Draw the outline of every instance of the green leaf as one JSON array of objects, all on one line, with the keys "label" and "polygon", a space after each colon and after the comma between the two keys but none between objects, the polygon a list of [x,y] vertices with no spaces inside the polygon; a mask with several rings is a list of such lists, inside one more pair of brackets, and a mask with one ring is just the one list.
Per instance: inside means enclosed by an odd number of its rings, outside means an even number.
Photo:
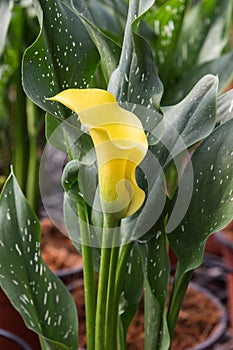
[{"label": "green leaf", "polygon": [[[73,1],[74,8],[77,12],[78,16],[82,19],[84,24],[89,32],[91,37],[97,48],[99,52],[101,59],[100,63],[102,67],[106,81],[108,81],[112,73],[116,69],[119,59],[121,50],[121,46],[117,43],[103,31],[100,26],[101,24],[97,19],[97,26],[96,23],[96,15],[99,15],[102,20],[102,26],[106,20],[105,11],[100,11],[100,7],[105,10],[106,10],[105,6],[96,2],[96,0],[91,6],[91,13],[88,8],[88,4],[81,3],[76,1]],[[109,19],[107,18],[113,27],[116,16],[111,15]],[[91,14],[92,11],[95,14]]]},{"label": "green leaf", "polygon": [[139,303],[142,297],[143,281],[143,275],[141,263],[140,258],[136,244],[132,247],[126,266],[121,298],[119,308],[119,316],[123,332],[124,339],[126,340],[127,331],[130,324],[138,308]]},{"label": "green leaf", "polygon": [[[220,57],[226,44],[227,40],[229,37],[229,31],[231,23],[232,5],[232,0],[203,0],[197,2],[187,13],[185,16],[181,32],[179,36],[179,44],[177,47],[177,56],[173,64],[175,76],[196,66],[208,61],[212,61]],[[206,71],[206,73],[211,73],[211,71]]]},{"label": "green leaf", "polygon": [[0,285],[9,298],[11,302],[19,312],[23,318],[27,327],[31,329],[43,337],[46,345],[46,349],[50,350],[77,350],[77,335],[78,325],[76,308],[72,298],[67,289],[63,284],[48,268],[44,263],[41,257],[40,250],[40,239],[41,235],[39,222],[29,206],[20,189],[12,172],[5,184],[0,199],[0,221],[1,225],[0,240]]},{"label": "green leaf", "polygon": [[11,18],[12,14],[13,2],[12,0],[2,0],[0,4],[1,21],[0,24],[0,58],[2,54],[3,53],[7,35],[7,33]]},{"label": "green leaf", "polygon": [[[80,253],[82,252],[81,244],[93,247],[94,263],[96,269],[98,272],[100,251],[99,249],[102,235],[102,214],[100,204],[97,208],[96,200],[97,192],[97,168],[95,164],[89,165],[84,164],[75,158],[67,164],[63,172],[62,181],[63,187],[66,191],[63,204],[65,225],[71,240]],[[78,217],[77,203],[86,207],[88,211],[88,215],[90,219],[90,224],[88,230],[91,233],[82,241],[79,228],[79,215]],[[100,231],[97,229],[100,227]]]},{"label": "green leaf", "polygon": [[143,15],[153,4],[154,0],[137,0],[135,1],[130,1],[123,45],[120,61],[117,69],[113,73],[110,80],[108,89],[114,94],[119,102],[123,102],[127,101],[129,103],[140,104],[149,108],[155,109],[159,109],[160,102],[163,90],[162,84],[158,76],[155,65],[151,48],[147,41],[138,32],[138,26]]},{"label": "green leaf", "polygon": [[[190,166],[186,168],[178,186],[183,188],[183,195],[178,202],[176,198],[173,199],[173,205],[176,205],[176,209],[170,215],[167,226],[168,237],[171,245],[179,261],[181,273],[192,270],[200,265],[202,261],[205,243],[210,234],[221,229],[229,223],[233,217],[233,175],[232,171],[233,163],[233,146],[232,142],[233,124],[233,120],[230,120],[216,129],[201,143],[192,156]],[[183,206],[188,207],[186,213],[181,221],[177,223],[177,218],[179,218],[179,212]],[[187,184],[193,172],[193,190]],[[192,194],[190,203],[186,202],[192,190]]]},{"label": "green leaf", "polygon": [[167,81],[173,73],[171,72],[174,55],[177,49],[177,44],[179,37],[179,35],[183,20],[185,11],[189,0],[170,0],[157,9],[153,9],[153,12],[150,12],[146,20],[152,26],[154,31],[154,35],[151,39],[150,42],[154,52],[157,64],[160,77],[163,83],[167,85]]},{"label": "green leaf", "polygon": [[90,225],[90,229],[91,233],[90,237],[85,237],[85,242],[81,242],[81,237],[79,227],[79,218],[77,212],[77,203],[75,202],[65,193],[63,205],[64,213],[64,219],[66,227],[69,237],[80,254],[82,254],[82,247],[81,243],[88,245],[93,247],[93,262],[95,270],[99,272],[100,252],[100,248],[99,250],[101,239],[101,234],[98,238],[98,231],[96,231],[94,227]]},{"label": "green leaf", "polygon": [[75,159],[69,162],[68,162],[63,171],[62,180],[62,185],[68,196],[72,198],[76,203],[81,202],[84,200],[86,204],[92,207],[95,196],[97,185],[97,169],[95,165],[91,166],[87,166],[82,164],[78,159]]},{"label": "green leaf", "polygon": [[[161,147],[167,149],[168,154],[168,158],[165,163],[173,157],[173,158],[182,151],[186,149],[209,135],[214,128],[216,115],[216,101],[217,97],[218,81],[217,77],[211,75],[207,75],[198,82],[187,96],[179,103],[170,107],[165,107],[162,109],[164,114],[164,132],[162,135],[160,143],[154,148],[154,152],[158,152]],[[159,152],[162,156],[165,153]]]},{"label": "green leaf", "polygon": [[177,83],[169,89],[164,97],[163,103],[167,103],[170,101],[181,101],[179,100],[188,93],[197,82],[200,79],[206,74],[209,73],[218,76],[219,80],[219,92],[222,92],[232,79],[233,75],[233,50],[228,53],[223,55],[219,58],[215,60],[204,63],[199,66],[195,66],[182,75]]},{"label": "green leaf", "polygon": [[223,123],[233,118],[233,89],[219,96],[217,100],[217,122],[219,122]]},{"label": "green leaf", "polygon": [[166,235],[164,230],[157,231],[152,239],[145,243],[138,243],[138,247],[141,258],[144,275],[145,285],[145,350],[156,349],[168,349],[170,343],[167,325],[165,316],[166,306],[166,301],[168,293],[168,286],[170,274],[170,270],[166,242]]},{"label": "green leaf", "polygon": [[116,1],[108,0],[103,1],[101,0],[89,0],[88,2],[84,0],[72,0],[73,4],[75,8],[79,10],[85,17],[90,19],[90,21],[104,33],[112,37],[112,39],[116,39],[120,43],[123,36],[124,28],[126,19],[127,11],[127,5],[124,0],[120,0]]},{"label": "green leaf", "polygon": [[75,13],[68,8],[63,2],[56,0],[43,1],[41,0],[34,0],[41,29],[40,33],[36,41],[25,52],[23,60],[23,84],[25,92],[33,101],[33,102],[53,115],[58,116],[64,119],[67,114],[66,109],[56,103],[46,100],[46,98],[53,96],[59,92],[68,88],[86,88],[92,79],[95,71],[99,62],[99,55],[87,31],[82,22]]}]

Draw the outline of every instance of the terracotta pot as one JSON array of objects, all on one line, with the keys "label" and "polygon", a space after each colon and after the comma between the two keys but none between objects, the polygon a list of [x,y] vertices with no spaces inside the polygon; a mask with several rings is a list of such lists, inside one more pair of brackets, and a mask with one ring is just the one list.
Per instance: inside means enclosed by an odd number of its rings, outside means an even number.
[{"label": "terracotta pot", "polygon": [[[34,350],[41,350],[37,335],[26,327],[23,320],[18,312],[14,308],[11,304],[4,292],[0,288],[0,328],[13,334],[20,337],[22,341],[23,341]],[[0,336],[0,349],[9,350],[17,350],[24,349],[17,344],[12,341],[6,339],[6,337]],[[8,345],[6,347],[6,341]]]},{"label": "terracotta pot", "polygon": [[220,256],[222,255],[222,250],[218,240],[215,234],[212,234],[208,239],[206,243],[205,251],[208,253]]},{"label": "terracotta pot", "polygon": [[221,243],[222,247],[223,254],[226,267],[227,277],[228,297],[229,309],[231,325],[232,333],[232,337],[233,335],[233,228],[229,229],[228,228],[218,233],[217,232],[216,236],[220,243]]}]

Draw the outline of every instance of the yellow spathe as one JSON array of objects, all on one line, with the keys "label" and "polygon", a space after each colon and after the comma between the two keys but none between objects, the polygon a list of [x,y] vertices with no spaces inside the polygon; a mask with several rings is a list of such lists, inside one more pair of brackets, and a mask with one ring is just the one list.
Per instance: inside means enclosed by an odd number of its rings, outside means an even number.
[{"label": "yellow spathe", "polygon": [[92,138],[96,151],[98,167],[99,189],[102,207],[104,212],[110,214],[114,214],[119,218],[127,217],[135,213],[143,204],[145,197],[144,191],[138,187],[135,177],[135,172],[136,168],[143,159],[147,152],[148,146],[147,139],[140,121],[135,114],[124,109],[119,106],[115,98],[110,92],[99,89],[68,89],[50,99],[63,104],[78,114],[80,119],[81,123],[87,127]]}]

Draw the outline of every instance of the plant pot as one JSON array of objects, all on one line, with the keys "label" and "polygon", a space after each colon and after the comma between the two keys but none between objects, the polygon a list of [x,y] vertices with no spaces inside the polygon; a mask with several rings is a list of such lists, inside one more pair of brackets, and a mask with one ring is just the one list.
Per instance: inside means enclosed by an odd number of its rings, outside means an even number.
[{"label": "plant pot", "polygon": [[[12,305],[3,291],[0,288],[0,328],[16,336],[20,337],[22,341],[23,341],[30,346],[32,350],[41,350],[37,335],[26,327],[22,318]],[[0,339],[0,349],[5,350],[17,350],[21,349],[18,344],[11,341],[5,337],[1,336]],[[8,346],[4,346],[7,342]]]},{"label": "plant pot", "polygon": [[218,240],[215,234],[212,234],[208,239],[206,243],[205,251],[208,253],[213,254],[218,256],[222,256],[222,250]]},{"label": "plant pot", "polygon": [[216,235],[217,238],[221,244],[226,268],[227,273],[228,271],[227,278],[228,296],[229,310],[232,333],[232,337],[233,335],[233,228],[232,226],[228,226],[227,228],[222,231],[218,232]]},{"label": "plant pot", "polygon": [[[175,336],[173,340],[173,350],[209,350],[213,349],[213,344],[217,342],[222,336],[227,325],[227,314],[224,307],[217,297],[205,289],[200,287],[194,283],[190,283],[180,314],[176,329]],[[144,304],[142,299],[136,315],[129,329],[127,340],[127,350],[144,350]],[[72,294],[77,306],[79,317],[79,341],[80,347],[85,348],[86,344],[85,333],[85,310],[83,292],[83,286],[80,281],[79,287],[74,290]],[[186,344],[190,344],[193,339],[198,334],[200,337],[199,344],[197,338],[192,346],[182,347]],[[196,300],[197,306],[193,305]],[[207,320],[202,317],[207,316]],[[203,324],[207,321],[207,325]],[[190,311],[195,311],[191,313]]]},{"label": "plant pot", "polygon": [[14,350],[33,350],[33,348],[28,345],[23,339],[16,335],[3,329],[0,329],[0,343],[1,349]]},{"label": "plant pot", "polygon": [[78,279],[83,276],[83,271],[82,258],[70,240],[66,235],[59,231],[57,227],[51,222],[49,218],[44,218],[40,221],[42,232],[41,243],[41,247],[42,257],[45,262],[49,267],[67,286],[70,291],[75,287]]}]

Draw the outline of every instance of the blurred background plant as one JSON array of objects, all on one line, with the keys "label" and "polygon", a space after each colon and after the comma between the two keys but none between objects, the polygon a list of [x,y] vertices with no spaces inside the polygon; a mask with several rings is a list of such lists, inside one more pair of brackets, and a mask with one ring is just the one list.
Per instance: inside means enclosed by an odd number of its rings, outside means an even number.
[{"label": "blurred background plant", "polygon": [[1,154],[0,167],[1,184],[3,184],[6,176],[9,172],[9,165],[13,164],[18,182],[26,195],[30,203],[35,210],[37,206],[38,190],[38,135],[43,123],[43,117],[44,113],[28,99],[23,90],[21,79],[21,63],[24,50],[34,41],[38,33],[39,27],[34,8],[31,0],[11,1],[13,0],[3,0],[0,4],[1,21],[0,24],[0,124],[0,150]]}]

